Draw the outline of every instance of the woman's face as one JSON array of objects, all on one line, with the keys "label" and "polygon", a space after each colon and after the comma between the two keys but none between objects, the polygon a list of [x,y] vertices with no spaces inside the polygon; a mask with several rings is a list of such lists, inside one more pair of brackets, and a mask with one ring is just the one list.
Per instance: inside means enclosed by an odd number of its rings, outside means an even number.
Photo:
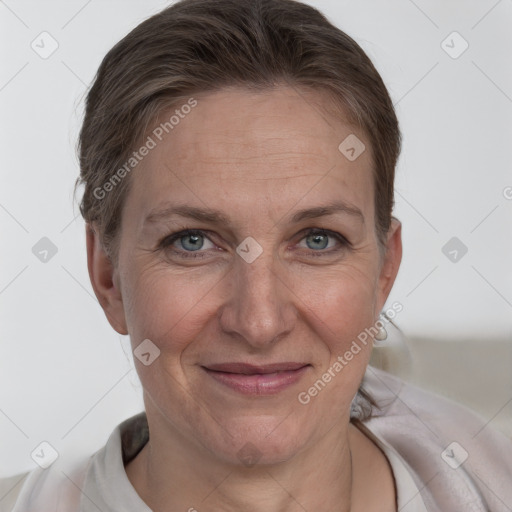
[{"label": "woman's face", "polygon": [[[356,393],[369,359],[372,345],[359,343],[360,349],[349,362],[343,357],[359,334],[376,321],[398,270],[400,258],[400,229],[395,223],[389,237],[387,257],[380,258],[376,236],[370,145],[364,134],[330,116],[321,107],[322,95],[283,87],[261,94],[235,88],[195,97],[197,105],[159,142],[133,170],[131,188],[123,210],[118,266],[113,272],[113,287],[105,292],[104,307],[112,325],[121,333],[129,332],[133,349],[146,355],[134,358],[145,393],[145,403],[150,425],[183,440],[191,446],[222,460],[238,463],[250,458],[266,462],[285,460],[313,445],[337,422],[348,424],[350,402]],[[310,388],[330,369],[331,380],[310,393]],[[358,157],[361,147],[349,150],[355,134],[367,147]],[[161,117],[167,121],[173,112]]]}]

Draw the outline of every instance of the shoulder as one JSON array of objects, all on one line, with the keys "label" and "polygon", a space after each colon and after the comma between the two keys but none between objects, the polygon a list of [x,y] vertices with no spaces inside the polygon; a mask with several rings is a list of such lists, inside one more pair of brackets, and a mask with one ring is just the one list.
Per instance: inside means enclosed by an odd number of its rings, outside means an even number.
[{"label": "shoulder", "polygon": [[37,467],[27,472],[6,478],[0,479],[0,512],[31,512],[35,509],[39,512],[63,512],[63,508],[68,512],[79,509],[81,495],[80,490],[92,457],[75,456],[71,455],[67,457],[60,457],[50,466],[46,468]]},{"label": "shoulder", "polygon": [[[71,512],[77,510],[89,510],[91,506],[89,501],[93,500],[96,509],[107,510],[118,497],[113,497],[105,486],[105,482],[116,480],[116,485],[124,486],[122,496],[123,504],[116,502],[117,509],[128,510],[132,501],[138,499],[134,490],[129,498],[130,485],[123,468],[123,459],[133,457],[148,439],[149,433],[145,413],[141,412],[125,420],[114,428],[106,444],[90,455],[74,450],[63,453],[47,468],[38,467],[28,472],[0,480],[0,512]],[[87,500],[82,497],[87,496]]]},{"label": "shoulder", "polygon": [[363,382],[364,387],[377,403],[378,408],[374,410],[372,418],[383,424],[392,422],[398,422],[405,427],[408,424],[427,429],[435,436],[439,436],[440,440],[448,435],[456,434],[460,437],[465,431],[472,437],[484,440],[490,437],[496,437],[505,441],[507,445],[512,446],[512,441],[503,434],[494,429],[488,420],[473,410],[457,402],[439,394],[423,389],[383,370],[368,366]]},{"label": "shoulder", "polygon": [[19,494],[27,477],[30,472],[25,472],[10,477],[0,478],[0,512],[11,512],[13,509]]},{"label": "shoulder", "polygon": [[[476,501],[481,500],[488,506],[492,504],[491,510],[505,510],[502,503],[512,503],[512,490],[509,483],[512,478],[512,441],[492,426],[491,422],[469,408],[445,397],[420,388],[382,370],[369,366],[362,384],[378,405],[373,415],[363,423],[373,433],[384,440],[395,449],[417,477],[417,482],[429,487],[439,495],[451,492],[461,499],[470,497]],[[486,510],[475,506],[474,510]]]}]

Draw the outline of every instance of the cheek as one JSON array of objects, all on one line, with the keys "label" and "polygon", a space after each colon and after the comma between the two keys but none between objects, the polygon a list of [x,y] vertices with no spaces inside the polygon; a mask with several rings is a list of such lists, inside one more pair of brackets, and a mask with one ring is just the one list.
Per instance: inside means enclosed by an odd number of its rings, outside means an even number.
[{"label": "cheek", "polygon": [[214,292],[215,286],[215,281],[212,276],[208,277],[203,275],[200,279],[191,275],[183,276],[155,266],[154,268],[132,268],[129,275],[139,277],[129,281],[124,290],[125,294],[125,306],[128,328],[134,344],[147,338],[161,348],[165,347],[166,351],[174,353],[181,351],[194,336],[197,330],[201,328],[198,315],[203,315]]},{"label": "cheek", "polygon": [[348,264],[330,271],[317,272],[309,276],[303,275],[296,279],[294,288],[296,296],[301,298],[305,309],[310,311],[312,316],[317,318],[318,323],[323,323],[327,332],[325,339],[336,340],[342,344],[350,337],[356,335],[363,329],[374,323],[377,274],[375,265]]},{"label": "cheek", "polygon": [[[316,276],[314,287],[296,289],[296,293],[306,301],[305,310],[310,312],[309,319],[324,350],[317,350],[318,355],[324,352],[304,390],[308,396],[315,399],[310,405],[316,414],[322,414],[323,410],[337,404],[334,409],[341,411],[348,410],[349,405],[358,388],[371,356],[371,339],[365,330],[375,322],[374,314],[376,267],[372,265],[347,265],[332,272]],[[311,282],[307,280],[300,280],[301,283]]]},{"label": "cheek", "polygon": [[332,426],[332,421],[339,421],[339,416],[349,410],[350,402],[357,391],[370,359],[372,346],[371,339],[365,330],[374,323],[375,274],[371,267],[366,267],[367,271],[346,267],[343,272],[339,269],[331,275],[318,276],[313,293],[304,289],[296,291],[298,295],[306,298],[305,310],[309,310],[309,319],[325,351],[317,350],[318,354],[323,353],[311,377],[305,384],[298,399],[301,404],[305,405],[313,416],[325,418],[327,427]]}]

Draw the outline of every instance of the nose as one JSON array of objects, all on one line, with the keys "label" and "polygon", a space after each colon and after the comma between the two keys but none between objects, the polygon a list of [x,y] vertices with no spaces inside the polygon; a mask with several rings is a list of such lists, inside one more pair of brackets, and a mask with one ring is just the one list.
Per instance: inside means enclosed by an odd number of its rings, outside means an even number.
[{"label": "nose", "polygon": [[294,295],[278,262],[274,261],[273,255],[264,253],[250,264],[240,258],[236,261],[227,280],[229,292],[227,296],[220,315],[220,324],[223,331],[239,339],[254,348],[261,349],[274,344],[292,331],[296,320],[297,315],[293,299]]}]

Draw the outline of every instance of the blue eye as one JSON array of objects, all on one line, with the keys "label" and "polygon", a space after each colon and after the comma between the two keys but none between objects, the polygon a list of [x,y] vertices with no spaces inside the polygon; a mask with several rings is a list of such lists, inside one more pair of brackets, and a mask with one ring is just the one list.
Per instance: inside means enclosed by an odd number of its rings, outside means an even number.
[{"label": "blue eye", "polygon": [[196,251],[202,248],[204,244],[204,236],[201,234],[190,233],[179,238],[182,247],[186,250]]},{"label": "blue eye", "polygon": [[323,249],[327,248],[329,241],[329,235],[322,233],[314,233],[306,236],[305,239],[307,244],[309,248],[314,249]]},{"label": "blue eye", "polygon": [[[301,239],[301,243],[304,239],[306,242],[306,248],[311,249],[315,256],[319,256],[336,252],[343,248],[350,247],[350,243],[339,233],[321,229],[312,229]],[[304,247],[303,245],[299,245],[299,247]]]},{"label": "blue eye", "polygon": [[202,253],[201,249],[211,249],[216,247],[201,230],[186,230],[171,235],[163,239],[159,246],[165,249],[171,247],[173,248],[175,253],[184,257],[199,257],[194,255],[188,255],[185,253]]}]

